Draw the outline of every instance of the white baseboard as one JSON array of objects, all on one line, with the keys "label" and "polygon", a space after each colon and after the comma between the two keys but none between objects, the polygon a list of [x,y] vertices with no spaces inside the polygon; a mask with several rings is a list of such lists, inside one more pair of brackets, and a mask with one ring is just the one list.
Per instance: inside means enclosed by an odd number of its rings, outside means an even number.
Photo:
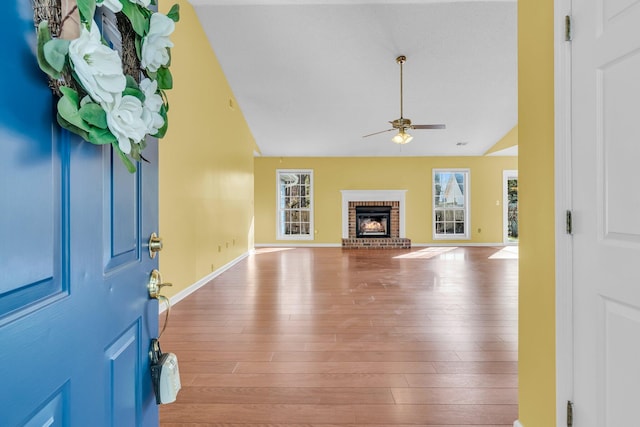
[{"label": "white baseboard", "polygon": [[504,242],[497,243],[453,243],[445,242],[423,243],[416,243],[412,242],[412,247],[500,247],[507,246]]},{"label": "white baseboard", "polygon": [[264,243],[258,244],[257,242],[253,247],[260,248],[270,248],[274,247],[278,248],[287,247],[341,247],[341,243],[282,243]]},{"label": "white baseboard", "polygon": [[514,423],[513,427],[524,427],[520,422],[519,420],[516,420]]},{"label": "white baseboard", "polygon": [[[254,251],[250,251],[233,260],[211,273],[169,298],[171,306],[175,306],[179,302],[221,274],[226,271],[245,258]],[[166,302],[159,302],[159,313],[166,311]]]},{"label": "white baseboard", "polygon": [[[479,246],[494,247],[511,246],[514,244],[505,244],[504,242],[496,243],[451,243],[447,242],[427,243],[416,243],[412,242],[412,247],[466,247],[464,246],[470,247]],[[269,248],[274,247],[278,248],[287,247],[342,247],[341,243],[290,243],[286,244],[280,243],[257,243],[253,246],[257,248]]]}]

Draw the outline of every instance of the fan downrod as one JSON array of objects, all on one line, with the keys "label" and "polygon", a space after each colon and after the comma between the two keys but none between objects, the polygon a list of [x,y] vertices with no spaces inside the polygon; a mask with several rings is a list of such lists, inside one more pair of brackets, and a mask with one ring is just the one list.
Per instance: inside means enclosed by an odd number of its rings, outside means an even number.
[{"label": "fan downrod", "polygon": [[[420,129],[446,129],[445,124],[413,125],[410,119],[404,117],[403,112],[403,65],[407,59],[405,55],[400,55],[396,57],[396,61],[400,68],[400,118],[388,122],[392,125],[393,128],[365,135],[363,137],[367,137],[395,130],[398,130],[398,135],[396,135],[392,141],[400,144],[404,144],[410,141],[412,137],[406,132],[407,130]],[[398,142],[395,138],[399,138]]]}]

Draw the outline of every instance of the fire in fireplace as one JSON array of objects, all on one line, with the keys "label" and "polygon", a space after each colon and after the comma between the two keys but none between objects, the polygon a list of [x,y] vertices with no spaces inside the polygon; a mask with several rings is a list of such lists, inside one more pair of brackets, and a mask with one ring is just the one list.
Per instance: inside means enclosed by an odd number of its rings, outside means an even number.
[{"label": "fire in fireplace", "polygon": [[390,224],[391,206],[356,206],[356,237],[390,237]]}]

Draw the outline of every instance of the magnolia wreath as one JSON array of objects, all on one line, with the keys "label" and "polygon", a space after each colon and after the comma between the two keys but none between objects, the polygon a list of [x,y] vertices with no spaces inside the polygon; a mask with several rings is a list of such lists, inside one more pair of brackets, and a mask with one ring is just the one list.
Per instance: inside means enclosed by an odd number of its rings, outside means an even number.
[{"label": "magnolia wreath", "polygon": [[156,0],[33,0],[34,22],[37,28],[37,57],[39,66],[49,78],[49,86],[59,98],[57,104],[57,120],[60,126],[94,144],[101,145],[110,144],[131,173],[136,171],[134,161],[145,160],[142,154],[148,136],[162,139],[168,128],[167,114],[169,106],[165,91],[172,88],[173,82],[170,70],[172,42],[169,38],[179,18],[179,5],[174,5],[166,15],[152,9],[157,9]]}]

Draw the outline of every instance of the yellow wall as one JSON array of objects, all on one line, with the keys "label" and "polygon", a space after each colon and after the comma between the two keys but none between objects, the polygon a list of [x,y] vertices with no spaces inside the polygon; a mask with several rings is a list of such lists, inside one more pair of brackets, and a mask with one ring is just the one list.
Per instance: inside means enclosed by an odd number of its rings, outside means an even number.
[{"label": "yellow wall", "polygon": [[489,154],[498,152],[518,145],[518,125],[516,125],[504,136],[493,146],[488,150],[486,151],[484,155],[489,155]]},{"label": "yellow wall", "polygon": [[294,241],[300,244],[341,244],[341,190],[358,190],[403,189],[408,190],[406,194],[406,235],[414,244],[433,243],[431,221],[432,168],[470,168],[471,240],[464,243],[495,243],[503,241],[502,216],[502,170],[517,169],[517,157],[441,157],[399,158],[277,158],[265,157],[255,159],[255,193],[256,213],[255,236],[256,244],[288,243],[276,240],[276,169],[314,169],[314,211],[315,241]]},{"label": "yellow wall", "polygon": [[519,215],[520,248],[519,281],[519,378],[520,420],[524,427],[551,427],[555,425],[555,320],[554,183],[554,73],[553,12],[554,2],[550,0],[518,0],[519,55]]},{"label": "yellow wall", "polygon": [[[170,104],[169,119],[169,130],[165,138],[159,141],[160,153],[159,188],[160,234],[164,240],[164,248],[160,255],[160,270],[165,280],[174,284],[173,288],[164,290],[165,295],[170,296],[252,249],[253,191],[253,150],[255,143],[192,7],[186,0],[180,0],[181,18],[171,39],[174,43],[171,69],[174,79],[174,89],[167,92]],[[175,1],[163,1],[162,6],[165,13]],[[231,101],[235,108],[230,108]]]}]

